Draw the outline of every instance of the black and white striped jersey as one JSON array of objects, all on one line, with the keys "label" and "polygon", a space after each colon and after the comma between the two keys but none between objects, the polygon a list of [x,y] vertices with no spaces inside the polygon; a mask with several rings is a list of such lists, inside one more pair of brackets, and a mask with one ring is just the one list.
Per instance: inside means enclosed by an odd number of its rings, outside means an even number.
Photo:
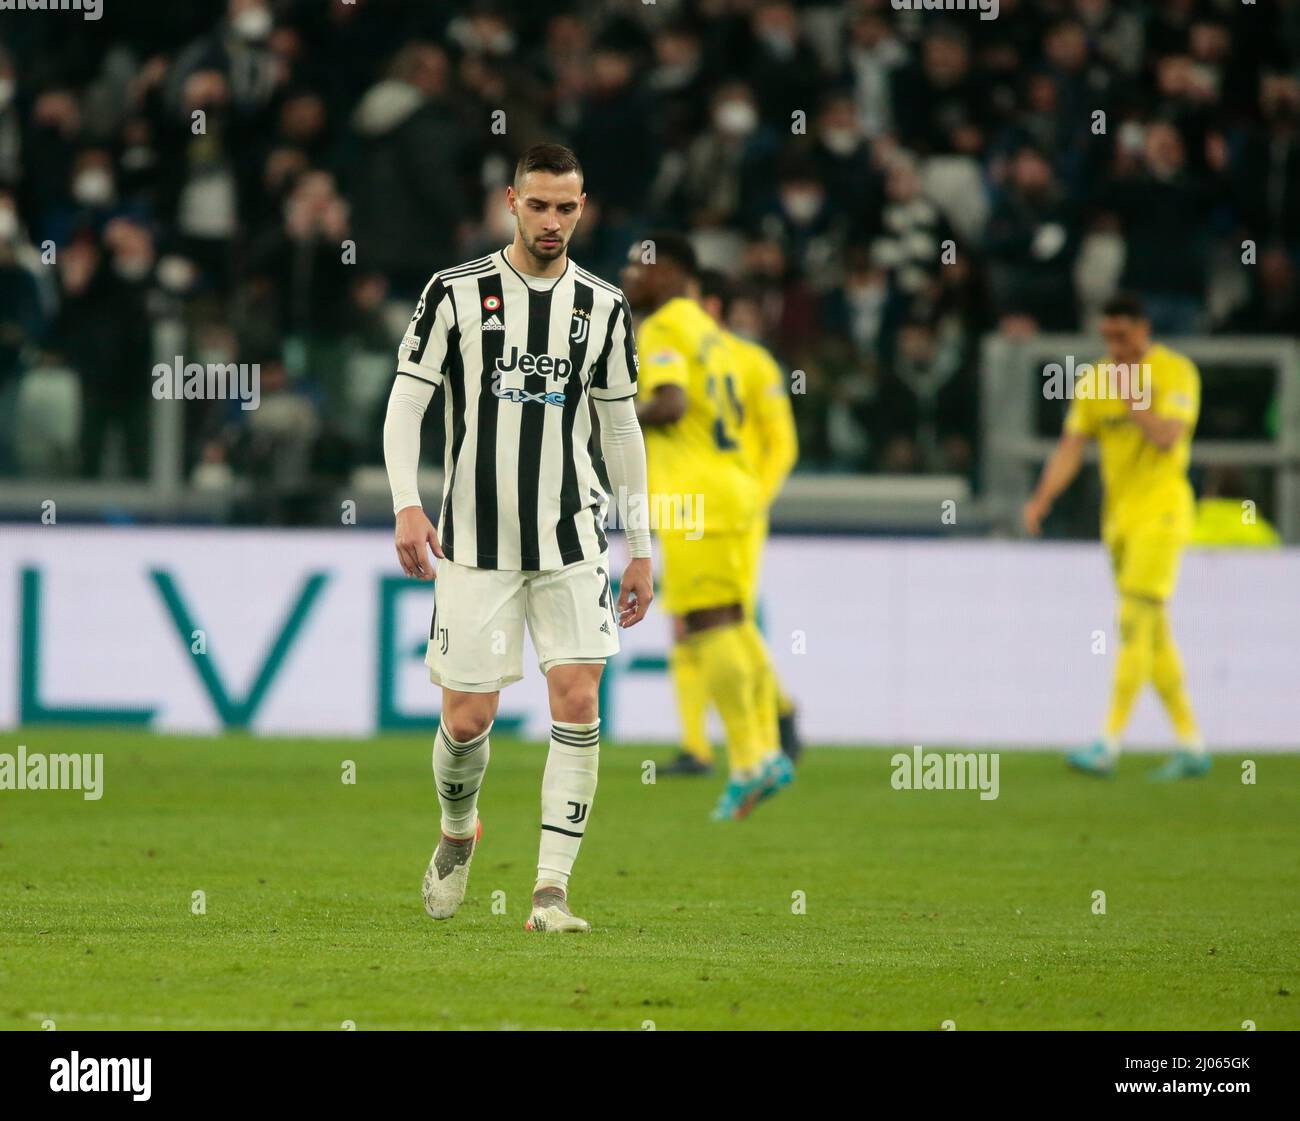
[{"label": "black and white striped jersey", "polygon": [[444,490],[438,527],[445,556],[458,564],[490,569],[545,570],[596,557],[606,550],[605,512],[609,497],[598,473],[588,397],[611,400],[635,395],[638,365],[630,308],[622,291],[569,262],[559,278],[525,277],[512,266],[504,250],[435,274],[423,292],[398,353],[398,372],[444,387],[446,441]]}]

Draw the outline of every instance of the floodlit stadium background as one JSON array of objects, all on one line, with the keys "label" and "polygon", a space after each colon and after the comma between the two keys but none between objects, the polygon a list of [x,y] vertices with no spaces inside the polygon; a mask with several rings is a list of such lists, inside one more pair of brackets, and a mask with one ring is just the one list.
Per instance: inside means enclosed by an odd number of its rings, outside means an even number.
[{"label": "floodlit stadium background", "polygon": [[[1198,360],[1205,382],[1193,477],[1206,504],[1205,546],[1189,555],[1172,613],[1210,745],[1300,748],[1300,698],[1284,676],[1300,655],[1300,277],[1300,3],[1001,1],[997,15],[895,11],[891,3],[419,3],[390,0],[103,2],[99,21],[74,12],[2,12],[0,25],[0,725],[114,721],[174,730],[355,733],[432,724],[436,699],[419,662],[429,592],[399,579],[379,436],[397,343],[426,277],[510,240],[501,194],[520,150],[548,138],[573,144],[585,164],[589,202],[572,256],[612,281],[629,245],[656,226],[688,229],[703,260],[738,279],[733,327],[762,339],[798,379],[799,468],[776,508],[762,611],[772,646],[814,742],[1057,744],[1089,739],[1099,721],[1114,650],[1111,592],[1097,530],[1096,477],[1076,483],[1048,525],[1049,544],[1020,541],[1017,513],[1065,410],[1043,394],[1043,363],[1096,358],[1095,310],[1120,287],[1143,295],[1158,330]],[[662,616],[632,633],[606,688],[615,736],[672,740]],[[258,364],[260,403],[155,400],[153,367],[183,362]],[[1236,549],[1210,523],[1243,503],[1290,548]],[[537,735],[548,718],[536,678],[506,693],[502,719]],[[425,433],[425,505],[441,490],[438,405]],[[1150,697],[1132,726],[1137,743],[1170,742]],[[209,639],[205,670],[191,650],[195,628]]]}]

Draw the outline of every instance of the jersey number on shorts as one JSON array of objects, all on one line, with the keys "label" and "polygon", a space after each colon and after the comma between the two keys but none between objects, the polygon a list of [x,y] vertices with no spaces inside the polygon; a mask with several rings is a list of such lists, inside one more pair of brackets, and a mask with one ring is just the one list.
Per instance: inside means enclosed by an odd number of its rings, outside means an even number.
[{"label": "jersey number on shorts", "polygon": [[[602,586],[598,602],[599,607],[609,610],[611,618],[616,624],[612,602],[612,591],[610,579],[603,567],[597,566],[596,571],[602,580]],[[606,629],[602,623],[602,632]]]}]

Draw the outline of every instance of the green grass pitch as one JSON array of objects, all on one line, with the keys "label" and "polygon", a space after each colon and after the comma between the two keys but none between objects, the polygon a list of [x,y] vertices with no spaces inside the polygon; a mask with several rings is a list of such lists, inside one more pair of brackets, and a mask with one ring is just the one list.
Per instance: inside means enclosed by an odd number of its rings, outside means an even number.
[{"label": "green grass pitch", "polygon": [[[1129,757],[1111,782],[1068,774],[1058,754],[1003,752],[998,800],[981,802],[974,792],[893,790],[887,750],[810,750],[795,785],[741,823],[709,823],[717,779],[642,781],[642,760],[667,757],[663,749],[606,745],[597,800],[571,892],[575,910],[594,922],[590,936],[530,936],[523,931],[536,854],[542,745],[496,739],[480,808],[486,829],[460,915],[437,925],[422,913],[419,888],[437,825],[428,736],[339,741],[167,737],[41,727],[7,735],[4,751],[105,753],[105,791],[97,803],[76,792],[0,791],[0,1027],[34,1030],[50,1019],[61,1029],[186,1028],[539,1028],[810,1028],[1105,1029],[1300,1028],[1300,757],[1260,754],[1255,785],[1241,783],[1241,756],[1219,757],[1209,778],[1164,788],[1143,781],[1152,757]],[[343,760],[356,761],[356,784],[341,782]],[[206,893],[206,915],[191,913],[192,892]],[[1105,891],[1106,914],[1093,914],[1093,892]]]}]

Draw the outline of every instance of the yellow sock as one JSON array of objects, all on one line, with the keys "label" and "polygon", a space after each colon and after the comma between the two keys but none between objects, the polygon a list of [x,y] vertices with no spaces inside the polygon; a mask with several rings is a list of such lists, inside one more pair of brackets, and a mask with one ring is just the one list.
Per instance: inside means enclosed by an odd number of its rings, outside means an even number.
[{"label": "yellow sock", "polygon": [[1138,695],[1151,678],[1157,617],[1162,609],[1160,603],[1127,595],[1121,595],[1119,610],[1120,648],[1116,663],[1111,704],[1105,726],[1105,735],[1116,740],[1125,726]]},{"label": "yellow sock", "polygon": [[710,701],[717,708],[725,730],[728,761],[731,772],[750,773],[757,767],[764,753],[760,743],[762,737],[753,702],[759,683],[759,667],[755,664],[751,643],[743,632],[743,623],[706,630],[685,640],[697,648]]},{"label": "yellow sock", "polygon": [[1199,730],[1186,688],[1181,657],[1170,626],[1167,612],[1162,604],[1158,610],[1155,623],[1152,674],[1153,683],[1165,707],[1179,741],[1183,746],[1199,750],[1202,746]]},{"label": "yellow sock", "polygon": [[679,642],[674,644],[669,655],[669,664],[682,732],[682,746],[687,752],[706,763],[712,763],[713,752],[707,733],[708,688],[699,654],[698,645],[690,642]]},{"label": "yellow sock", "polygon": [[764,755],[777,750],[779,742],[777,688],[777,680],[768,649],[755,623],[747,620],[742,626],[742,631],[750,651],[750,656],[757,670],[757,678],[753,700],[756,728],[759,739],[759,747]]}]

